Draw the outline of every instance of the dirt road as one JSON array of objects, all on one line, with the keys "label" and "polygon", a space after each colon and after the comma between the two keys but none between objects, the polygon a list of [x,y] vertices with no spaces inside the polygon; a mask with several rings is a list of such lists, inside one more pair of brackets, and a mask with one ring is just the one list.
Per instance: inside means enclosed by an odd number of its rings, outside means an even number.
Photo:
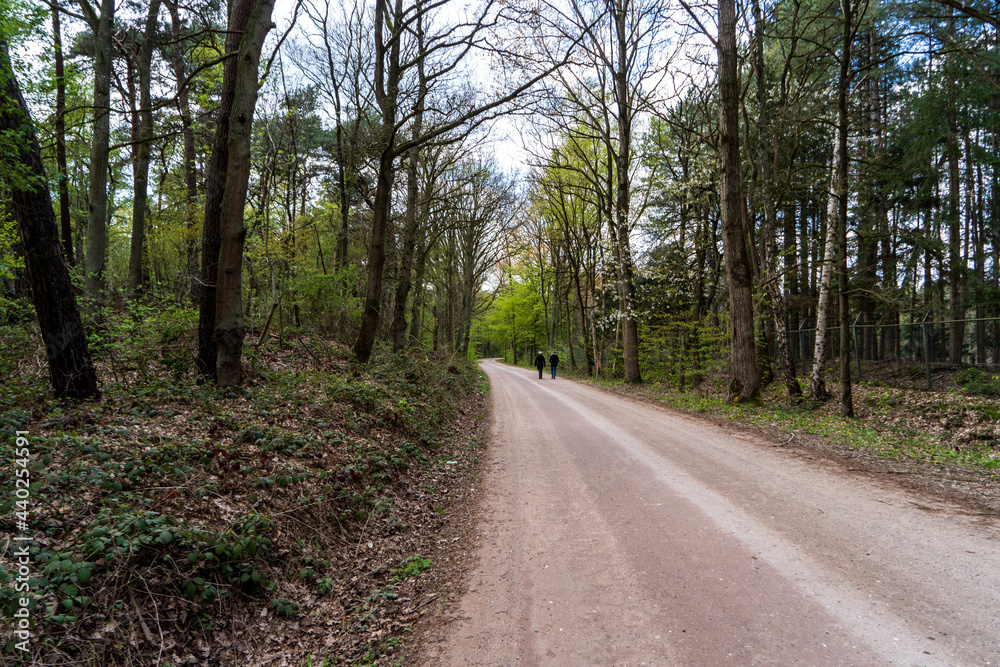
[{"label": "dirt road", "polygon": [[536,372],[485,361],[492,388],[495,420],[476,547],[476,563],[456,615],[440,640],[425,647],[427,663],[455,665],[1000,665],[1000,530],[956,509],[851,475],[835,465],[807,461],[769,443],[563,379],[537,379]]}]

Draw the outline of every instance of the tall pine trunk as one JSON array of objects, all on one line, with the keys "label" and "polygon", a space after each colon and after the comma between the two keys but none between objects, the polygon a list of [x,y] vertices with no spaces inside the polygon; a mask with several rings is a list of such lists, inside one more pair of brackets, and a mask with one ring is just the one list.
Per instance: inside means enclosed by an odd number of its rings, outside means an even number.
[{"label": "tall pine trunk", "polygon": [[853,17],[853,0],[841,0],[844,28],[838,87],[837,121],[838,155],[837,166],[839,171],[837,195],[837,218],[836,222],[838,243],[837,265],[839,296],[840,351],[841,415],[849,417],[854,416],[850,360],[851,345],[849,307],[849,278],[847,266],[847,238],[848,188],[849,167],[848,160],[848,136],[849,130],[848,97],[852,43],[854,34]]}]

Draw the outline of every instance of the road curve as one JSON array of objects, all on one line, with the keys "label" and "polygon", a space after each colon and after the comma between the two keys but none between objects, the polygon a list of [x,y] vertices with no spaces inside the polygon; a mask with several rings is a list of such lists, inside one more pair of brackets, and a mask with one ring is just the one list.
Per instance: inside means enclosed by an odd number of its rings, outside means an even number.
[{"label": "road curve", "polygon": [[494,424],[476,547],[476,562],[454,620],[424,655],[429,664],[457,665],[1000,665],[1000,531],[950,507],[848,474],[837,466],[809,461],[760,440],[564,379],[538,379],[535,372],[484,361],[492,387]]}]

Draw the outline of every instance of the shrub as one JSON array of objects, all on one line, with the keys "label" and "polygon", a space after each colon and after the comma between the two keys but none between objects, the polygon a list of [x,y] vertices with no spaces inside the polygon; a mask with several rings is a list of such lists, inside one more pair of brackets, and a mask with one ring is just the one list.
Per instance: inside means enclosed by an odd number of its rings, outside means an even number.
[{"label": "shrub", "polygon": [[956,374],[955,381],[962,389],[963,393],[973,396],[978,396],[990,398],[1000,398],[1000,377],[991,375],[977,368],[967,368]]}]

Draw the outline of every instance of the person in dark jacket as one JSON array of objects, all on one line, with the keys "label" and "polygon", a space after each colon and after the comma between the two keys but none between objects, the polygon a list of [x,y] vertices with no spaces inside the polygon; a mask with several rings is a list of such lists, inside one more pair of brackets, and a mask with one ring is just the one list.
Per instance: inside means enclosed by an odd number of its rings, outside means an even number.
[{"label": "person in dark jacket", "polygon": [[549,361],[551,373],[551,378],[554,379],[556,378],[557,366],[559,362],[559,356],[554,352],[549,356]]},{"label": "person in dark jacket", "polygon": [[542,374],[545,364],[545,359],[541,351],[539,351],[535,358],[534,363],[538,371],[539,379],[542,379]]}]

